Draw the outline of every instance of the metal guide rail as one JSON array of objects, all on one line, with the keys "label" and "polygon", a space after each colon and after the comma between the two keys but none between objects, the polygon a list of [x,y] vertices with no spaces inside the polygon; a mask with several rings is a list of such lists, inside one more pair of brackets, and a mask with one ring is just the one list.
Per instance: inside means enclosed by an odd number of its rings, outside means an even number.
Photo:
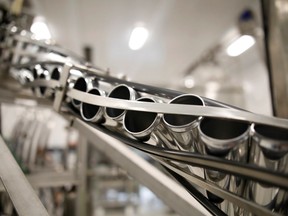
[{"label": "metal guide rail", "polygon": [[[66,63],[48,58],[46,62],[42,52],[41,59],[37,59],[37,51],[34,61],[24,63],[20,61],[28,51],[24,50],[10,49],[19,61],[10,63],[10,74],[33,93],[37,97],[43,97],[54,101],[54,109],[59,112],[67,112],[78,119],[83,119],[86,124],[152,156],[171,172],[188,191],[196,185],[201,188],[200,192],[196,189],[192,194],[203,197],[207,201],[205,206],[209,209],[209,203],[217,207],[218,211],[214,211],[214,215],[226,214],[231,215],[284,215],[288,213],[288,120],[253,113],[216,101],[193,94],[188,94],[127,81],[109,76],[108,72],[98,68],[71,62],[67,59]],[[24,42],[34,44],[32,40]]]}]

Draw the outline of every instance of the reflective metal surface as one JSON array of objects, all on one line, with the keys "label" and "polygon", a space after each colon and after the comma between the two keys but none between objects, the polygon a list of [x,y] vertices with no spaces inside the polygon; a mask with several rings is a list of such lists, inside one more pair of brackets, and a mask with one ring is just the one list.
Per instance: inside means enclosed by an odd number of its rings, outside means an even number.
[{"label": "reflective metal surface", "polygon": [[[89,89],[93,88],[93,86],[96,86],[97,88],[97,84],[95,84],[95,79],[91,77],[80,77],[74,82],[73,89],[76,89],[80,91],[85,92]],[[76,100],[72,98],[72,104],[75,108],[80,109],[81,100]]]},{"label": "reflective metal surface", "polygon": [[[132,88],[124,84],[120,84],[120,85],[115,86],[110,92],[107,97],[111,98],[115,98],[123,100],[132,100],[130,101],[136,100],[136,99],[138,96],[137,92]],[[108,118],[114,120],[118,122],[122,120],[126,111],[121,109],[116,109],[109,107],[105,107],[105,113]]]},{"label": "reflective metal surface", "polygon": [[[204,146],[204,154],[211,155],[223,158],[223,159],[236,161],[240,163],[247,163],[247,159],[249,151],[248,147],[249,143],[249,124],[245,123],[228,120],[220,119],[207,118],[203,118],[199,125],[199,136],[200,144]],[[205,169],[204,171],[205,175],[205,179],[215,183],[224,189],[232,192],[242,197],[243,195],[245,184],[245,180],[238,177],[233,176],[213,170]],[[229,203],[225,202],[212,194],[209,193],[207,194],[211,201],[217,203],[224,212],[234,215],[240,215],[240,210],[236,205],[229,207]]]},{"label": "reflective metal surface", "polygon": [[[150,139],[151,135],[152,132],[157,133],[157,131],[156,127],[160,124],[161,120],[161,115],[160,115],[156,113],[147,112],[133,111],[128,110],[124,116],[123,122],[123,126],[126,131],[133,136],[138,139],[143,141],[147,141]],[[156,103],[155,99],[151,97],[142,97],[137,99],[137,101],[141,102],[145,102]]]},{"label": "reflective metal surface", "polygon": [[93,104],[101,106],[110,107],[118,109],[134,110],[138,110],[142,111],[151,112],[186,115],[197,115],[205,117],[213,117],[218,118],[233,119],[243,121],[254,122],[262,124],[278,126],[279,127],[288,128],[288,120],[248,112],[239,110],[223,108],[219,107],[201,107],[192,105],[188,105],[152,103],[148,103],[144,102],[140,103],[136,101],[115,99],[106,97],[104,98],[99,96],[89,95],[77,90],[73,89],[69,89],[67,92],[67,96],[80,100],[84,102]]},{"label": "reflective metal surface", "polygon": [[[86,103],[81,102],[80,107],[80,112],[82,117],[85,121],[89,121],[97,123],[102,122],[104,119],[104,109],[105,108],[94,105],[93,105]],[[105,92],[94,87],[86,92],[89,94],[91,94],[100,96],[105,97]]]},{"label": "reflective metal surface", "polygon": [[[288,130],[283,129],[269,126],[261,125],[255,125],[255,123],[252,127],[252,131],[253,135],[249,163],[260,167],[264,167],[270,170],[277,171],[283,173],[288,173]],[[247,193],[247,197],[257,203],[270,209],[270,210],[279,212],[283,214],[287,214],[287,201],[288,203],[287,191],[278,188],[252,181],[248,183]]]},{"label": "reflective metal surface", "polygon": [[[50,60],[46,55],[52,49],[42,49],[37,53],[30,53],[26,50],[10,48],[14,58],[13,66],[18,63],[17,68],[10,65],[13,77],[19,80],[23,80],[24,74],[24,65],[26,69],[35,67],[42,68],[42,72],[35,70],[34,77],[25,85],[41,90],[39,95],[54,99],[54,110],[68,112],[74,116],[80,117],[79,108],[83,119],[90,122],[75,121],[77,126],[93,141],[95,131],[93,127],[106,133],[137,149],[161,158],[161,162],[170,169],[206,190],[206,195],[211,202],[216,204],[229,215],[240,215],[244,213],[266,215],[274,215],[285,212],[283,207],[287,201],[288,178],[287,173],[287,154],[286,135],[272,135],[269,131],[288,130],[288,120],[255,114],[215,101],[195,95],[182,95],[178,92],[131,82],[113,77],[103,70],[82,64],[71,64],[68,57],[63,57],[60,62],[66,61],[65,65],[57,65],[57,69],[62,67],[62,72],[54,74],[55,64],[49,65]],[[260,201],[258,193],[260,187],[266,187],[268,192],[263,195],[264,201]],[[26,54],[31,61],[35,59],[35,63],[21,65],[21,60]],[[250,123],[256,124],[252,139],[252,143],[248,143],[251,137]],[[47,63],[38,64],[39,60],[38,54],[47,59]],[[54,87],[55,94],[49,95],[46,90]],[[259,125],[274,126],[265,130]],[[107,98],[101,91],[110,92]],[[76,109],[71,108],[69,98]],[[162,100],[170,103],[160,103],[158,99]],[[113,156],[123,157],[115,152]],[[80,187],[79,195],[84,191]],[[273,208],[269,207],[273,200]],[[104,109],[105,122],[102,113]],[[59,54],[57,48],[54,53]],[[145,96],[137,100],[140,95]],[[245,186],[246,179],[249,184]],[[27,156],[23,155],[24,161]],[[78,75],[74,76],[76,70]],[[84,176],[81,181],[85,181]],[[248,164],[248,155],[250,159]]]},{"label": "reflective metal surface", "polygon": [[[176,142],[180,150],[196,152],[203,152],[202,146],[197,144],[199,144],[197,127],[201,118],[202,117],[196,116],[198,115],[194,116],[165,114],[163,116],[163,120],[166,126],[171,133],[175,142]],[[182,104],[200,106],[205,106],[204,102],[200,96],[189,94],[185,94],[174,98],[168,104]]]}]

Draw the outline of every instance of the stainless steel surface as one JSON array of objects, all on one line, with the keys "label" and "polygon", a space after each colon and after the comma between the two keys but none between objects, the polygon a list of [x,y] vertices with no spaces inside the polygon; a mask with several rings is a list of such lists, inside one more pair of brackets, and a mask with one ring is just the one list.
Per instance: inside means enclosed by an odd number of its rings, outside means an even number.
[{"label": "stainless steel surface", "polygon": [[248,166],[235,162],[221,159],[217,159],[208,155],[204,155],[202,156],[198,154],[194,154],[176,151],[171,150],[167,150],[155,147],[151,147],[147,145],[143,145],[143,146],[129,142],[129,145],[148,153],[157,156],[170,160],[192,165],[192,166],[203,167],[217,170],[234,175],[239,176],[261,182],[265,184],[273,185],[278,186],[284,189],[288,189],[287,175],[275,172],[271,172],[264,169],[258,169],[253,166]]},{"label": "stainless steel surface", "polygon": [[[193,94],[194,100],[186,102],[182,100],[185,96],[178,96],[168,104],[161,103],[151,100],[135,101],[139,94],[159,97],[166,101],[180,94],[176,92],[171,92],[156,88],[121,80],[107,75],[102,70],[84,65],[78,65],[66,64],[63,69],[60,82],[55,80],[49,81],[43,72],[48,65],[44,63],[39,66],[44,68],[35,78],[40,78],[40,81],[31,82],[30,86],[44,90],[49,86],[54,86],[56,90],[56,95],[53,107],[59,112],[64,97],[71,99],[77,109],[81,103],[92,107],[105,108],[106,112],[106,121],[104,125],[94,126],[102,130],[134,147],[169,160],[169,165],[191,176],[196,173],[198,178],[202,181],[201,186],[211,192],[207,197],[211,198],[211,194],[215,194],[221,198],[228,199],[220,204],[227,205],[229,200],[233,202],[233,207],[225,207],[225,211],[230,215],[240,213],[235,205],[237,200],[248,212],[269,213],[269,210],[249,203],[243,197],[243,180],[230,175],[238,175],[242,178],[247,177],[263,183],[272,184],[287,189],[287,175],[262,169],[257,169],[253,166],[246,166],[247,159],[249,131],[248,127],[250,123],[263,124],[288,129],[288,120],[275,118],[251,113],[220,104],[221,108],[217,107],[207,107],[207,105],[217,106],[217,102],[208,103],[209,99],[203,99]],[[101,141],[95,139],[95,130],[76,118],[76,125],[86,137],[82,137],[78,150],[79,156],[77,173],[80,177],[78,190],[77,211],[79,215],[86,214],[86,169],[85,164],[87,139],[103,148],[106,153],[108,148],[113,158],[125,164],[137,162],[126,158],[121,155],[119,160],[117,150],[109,149],[106,143],[101,146]],[[110,92],[109,97],[87,93],[87,85],[94,78],[106,84],[110,85],[109,88],[115,86]],[[154,139],[158,147],[137,142],[126,135],[122,125],[124,113],[138,113],[130,117],[136,121],[132,124],[124,121],[124,127],[137,139],[151,144],[149,138]],[[21,56],[16,63],[26,58],[39,60],[39,56],[34,56],[26,50],[19,48],[13,54]],[[213,124],[202,126],[199,135],[196,129],[200,119],[204,118],[201,123],[207,121],[208,117],[213,117]],[[82,77],[75,82],[68,80],[69,76],[76,69]],[[269,142],[259,142],[265,145],[260,148],[269,148],[268,156],[274,155],[276,149],[271,150]],[[43,47],[38,52],[48,59],[51,49]],[[277,196],[277,203],[285,202],[286,193],[281,193],[281,196]],[[162,124],[160,118],[164,113],[166,128],[159,129]],[[81,79],[86,86],[84,90],[76,84]],[[16,77],[22,74],[18,71],[21,67],[13,68]],[[198,165],[205,168],[199,168],[200,174],[192,170]],[[136,118],[141,113],[140,117],[144,117],[145,121],[140,122]],[[53,99],[54,95],[48,95],[41,92],[43,96]],[[92,118],[85,116],[86,120],[97,120],[93,114]],[[64,57],[64,62],[70,62],[70,57]],[[244,130],[238,128],[234,123],[238,125],[244,125]],[[146,175],[146,171],[142,169],[143,174],[137,174],[142,177]],[[109,121],[115,123],[110,128]],[[222,124],[224,122],[233,122],[233,124]],[[178,212],[181,204],[176,204]],[[67,100],[65,105],[71,106]],[[164,141],[168,144],[158,144]],[[183,168],[178,164],[184,163]],[[128,169],[134,165],[127,165]],[[184,169],[191,166],[190,170]],[[129,153],[126,157],[132,157]],[[36,65],[32,63],[29,67]],[[80,109],[82,115],[85,113]],[[270,215],[274,214],[270,210]],[[215,168],[217,171],[210,170]],[[138,172],[133,170],[134,174]],[[207,183],[206,187],[203,182]]]},{"label": "stainless steel surface", "polygon": [[[198,129],[199,131],[199,137],[200,145],[203,146],[204,154],[211,155],[229,160],[236,161],[243,164],[247,163],[249,150],[248,148],[249,142],[249,136],[250,128],[249,124],[241,122],[237,122],[229,120],[207,118],[203,118],[200,122]],[[245,184],[245,180],[234,176],[219,172],[214,170],[204,169],[205,179],[214,183],[218,185],[222,188],[226,190],[230,191],[236,194],[241,197],[243,196]],[[236,206],[230,206],[226,201],[220,200],[216,197],[209,193],[207,194],[211,201],[217,203],[222,210],[228,214],[230,210],[230,214],[237,215],[241,214],[240,209]]]},{"label": "stainless steel surface", "polygon": [[123,169],[127,170],[129,174],[142,184],[149,188],[161,199],[178,213],[183,216],[187,215],[191,215],[191,211],[195,215],[209,215],[211,214],[205,210],[194,198],[190,196],[186,190],[154,167],[124,145],[119,141],[89,126],[79,119],[75,119],[73,126],[81,132],[96,148],[105,153],[117,164],[121,166]]},{"label": "stainless steel surface", "polygon": [[[288,173],[288,131],[283,129],[270,127],[263,125],[252,125],[252,132],[253,134],[252,139],[251,152],[250,156],[249,163],[260,167],[264,167],[270,170],[277,171],[283,173]],[[267,207],[272,211],[278,211],[283,214],[287,214],[287,207],[286,203],[288,202],[288,192],[278,188],[258,183],[258,182],[251,181],[248,183],[247,194],[247,198],[248,198],[263,206]]]},{"label": "stainless steel surface", "polygon": [[[196,116],[175,115],[167,114],[163,114],[163,120],[168,129],[172,135],[175,142],[178,145],[180,150],[196,152],[203,152],[202,146],[199,146],[198,134],[197,127],[201,118],[202,117]],[[176,97],[171,100],[168,104],[182,104],[200,106],[205,106],[205,104],[201,97],[191,94],[185,94]]]},{"label": "stainless steel surface", "polygon": [[31,186],[28,182],[25,176],[22,172],[20,168],[7,147],[1,136],[0,138],[0,156],[1,160],[0,167],[0,176],[7,191],[17,211],[20,216],[28,216],[26,215],[33,216],[48,215],[46,210],[35,193],[35,192]]},{"label": "stainless steel surface", "polygon": [[[148,141],[153,144],[168,149],[179,150],[182,148],[173,139],[173,137],[165,126],[163,122],[163,115],[155,113],[149,112],[134,111],[128,110],[125,115],[123,121],[123,126],[126,131],[137,139],[144,142]],[[159,103],[161,101],[151,97],[142,97],[136,100],[142,102]],[[197,171],[197,168],[193,169],[193,168],[182,163],[174,162],[173,163],[182,168],[190,170],[194,173],[196,172],[200,175]]]},{"label": "stainless steel surface", "polygon": [[[111,98],[115,98],[123,100],[136,100],[136,99],[138,96],[137,92],[132,88],[124,84],[120,84],[120,85],[115,86],[110,92],[107,97]],[[127,112],[124,110],[116,109],[109,107],[105,107],[105,114],[108,118],[116,121],[119,122],[123,120],[124,114]]]},{"label": "stainless steel surface", "polygon": [[288,120],[264,115],[256,114],[244,111],[234,109],[230,109],[217,107],[202,107],[190,105],[174,104],[168,104],[140,102],[129,100],[124,100],[106,97],[103,97],[84,93],[80,91],[73,89],[69,89],[67,92],[67,96],[80,100],[84,102],[100,106],[109,107],[120,109],[141,111],[161,113],[175,114],[186,115],[196,115],[206,117],[211,117],[229,119],[233,119],[243,121],[253,122],[263,124],[285,128],[288,128]]},{"label": "stainless steel surface", "polygon": [[[208,118],[206,117],[201,120],[198,127],[199,135],[200,140],[205,147],[204,149],[204,153],[217,156],[225,156],[229,155],[230,151],[235,150],[235,148],[237,153],[241,149],[246,150],[244,155],[233,154],[227,157],[227,158],[234,160],[239,157],[240,161],[247,161],[247,155],[248,141],[250,128],[249,123],[243,122],[239,122],[231,120],[223,119]],[[235,157],[237,158],[233,158],[232,155]]]},{"label": "stainless steel surface", "polygon": [[[73,86],[73,88],[81,91],[86,92],[92,88],[97,86],[95,78],[91,77],[79,77],[75,82]],[[81,100],[80,101],[78,100],[72,99],[72,105],[76,108],[80,110]]]},{"label": "stainless steel surface", "polygon": [[208,190],[212,193],[217,195],[222,198],[231,202],[249,211],[256,215],[269,216],[280,216],[279,214],[272,212],[267,209],[256,204],[248,200],[242,198],[226,190],[224,190],[218,186],[193,174],[189,174],[186,172],[179,169],[168,163],[164,162],[160,159],[159,162],[168,168],[172,170],[188,180],[194,184],[202,188],[206,188]]},{"label": "stainless steel surface", "polygon": [[[89,121],[97,123],[101,123],[104,119],[104,109],[105,108],[94,105],[93,105],[86,103],[81,102],[80,106],[80,110],[81,116],[85,121]],[[94,87],[86,92],[89,94],[91,94],[100,96],[105,97],[105,92],[97,88]]]},{"label": "stainless steel surface", "polygon": [[[181,146],[177,145],[177,143],[173,140],[173,136],[171,134],[165,126],[162,119],[163,115],[161,114],[149,112],[135,111],[128,110],[125,115],[123,121],[123,126],[125,130],[130,134],[137,139],[141,141],[148,141],[151,139],[154,141],[155,145],[163,147],[167,149],[180,150]],[[157,103],[162,102],[151,97],[142,97],[137,99],[137,101],[142,102]],[[183,167],[188,167],[180,163],[175,162],[178,166]]]},{"label": "stainless steel surface", "polygon": [[[163,131],[163,126],[161,118],[162,118],[162,115],[160,114],[149,112],[134,111],[128,110],[125,114],[123,120],[123,126],[126,131],[134,137],[142,141],[148,141],[151,137],[152,133],[156,134],[157,138],[157,144],[160,145],[161,141],[165,143],[167,142],[166,139],[170,138],[165,138],[164,137],[165,141],[158,136],[158,132],[159,133],[162,134],[166,134],[167,132],[168,131]],[[155,99],[151,97],[141,97],[135,101],[142,102],[156,103]],[[175,145],[174,148],[179,149]],[[172,141],[171,137],[170,141]],[[173,148],[171,143],[171,147]],[[170,144],[170,142],[167,143]]]}]

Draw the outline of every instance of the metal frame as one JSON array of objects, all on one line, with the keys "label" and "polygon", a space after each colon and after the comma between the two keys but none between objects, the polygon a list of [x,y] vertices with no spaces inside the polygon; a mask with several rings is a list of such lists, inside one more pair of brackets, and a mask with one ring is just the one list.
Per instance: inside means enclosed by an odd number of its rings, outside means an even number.
[{"label": "metal frame", "polygon": [[11,199],[17,211],[20,216],[48,216],[48,213],[39,199],[15,160],[10,151],[6,145],[2,137],[0,137],[0,156],[1,160],[0,167],[0,176],[2,180],[3,184]]},{"label": "metal frame", "polygon": [[78,175],[79,183],[77,188],[76,205],[76,215],[83,215],[83,216],[87,215],[87,164],[87,149],[88,143],[86,137],[82,136],[81,134],[79,141],[79,143],[77,149],[77,156],[76,173],[77,177]]}]

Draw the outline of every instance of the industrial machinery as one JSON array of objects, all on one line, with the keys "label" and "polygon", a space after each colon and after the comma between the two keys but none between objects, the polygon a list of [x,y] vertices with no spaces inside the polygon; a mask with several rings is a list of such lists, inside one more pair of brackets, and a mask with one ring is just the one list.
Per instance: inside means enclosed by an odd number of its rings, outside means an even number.
[{"label": "industrial machinery", "polygon": [[32,34],[12,24],[3,26],[1,48],[2,76],[6,81],[2,85],[8,88],[18,96],[34,98],[47,101],[53,109],[71,121],[71,126],[77,128],[87,139],[92,140],[95,134],[112,137],[129,146],[146,153],[158,162],[212,215],[288,215],[288,120],[253,113],[216,101],[193,94],[188,94],[127,81],[110,76],[108,72],[86,62],[81,58],[57,46],[34,40]]}]

